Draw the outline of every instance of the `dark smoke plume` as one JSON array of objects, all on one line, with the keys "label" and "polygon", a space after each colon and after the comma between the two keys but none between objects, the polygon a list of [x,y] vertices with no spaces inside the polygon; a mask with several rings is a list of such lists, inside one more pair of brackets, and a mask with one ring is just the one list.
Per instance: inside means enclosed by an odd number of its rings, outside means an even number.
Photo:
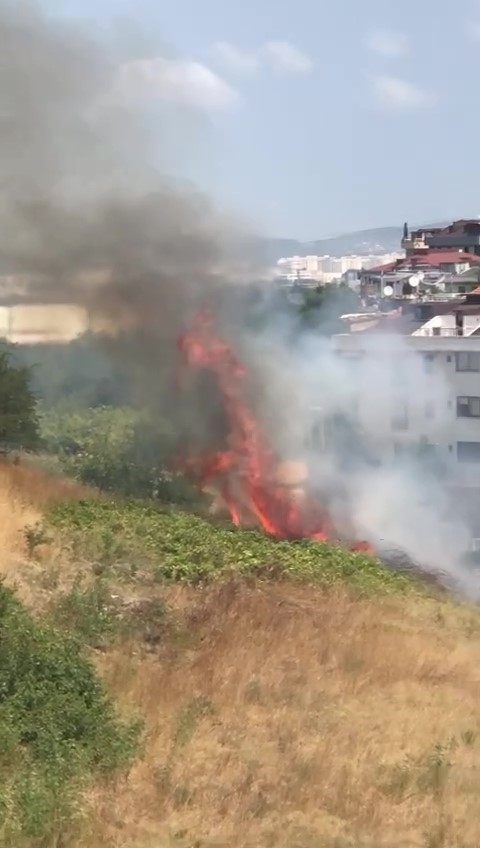
[{"label": "dark smoke plume", "polygon": [[230,319],[239,312],[225,303],[225,290],[233,292],[245,269],[245,232],[202,193],[167,176],[163,168],[164,153],[176,132],[180,137],[189,121],[158,99],[136,97],[135,86],[125,86],[127,62],[141,58],[141,37],[131,29],[136,53],[128,52],[128,38],[119,45],[114,32],[96,35],[92,28],[47,16],[38,4],[0,0],[0,260],[5,271],[24,284],[27,302],[76,304],[87,309],[92,330],[104,330],[104,351],[125,377],[125,400],[147,408],[167,422],[182,446],[187,440],[210,438],[213,417],[221,418],[221,402],[212,386],[179,398],[172,379],[176,363],[175,338],[199,307],[212,306]]},{"label": "dark smoke plume", "polygon": [[[224,220],[206,197],[188,188],[175,185],[160,172],[162,139],[157,130],[159,115],[153,121],[140,102],[122,89],[122,76],[113,40],[94,37],[79,25],[47,17],[37,5],[0,2],[0,256],[6,270],[29,281],[32,302],[72,302],[86,307],[97,324],[140,332],[148,352],[144,361],[151,361],[153,338],[171,338],[196,306],[214,298],[240,257],[237,228]],[[141,358],[142,345],[136,349]]]}]

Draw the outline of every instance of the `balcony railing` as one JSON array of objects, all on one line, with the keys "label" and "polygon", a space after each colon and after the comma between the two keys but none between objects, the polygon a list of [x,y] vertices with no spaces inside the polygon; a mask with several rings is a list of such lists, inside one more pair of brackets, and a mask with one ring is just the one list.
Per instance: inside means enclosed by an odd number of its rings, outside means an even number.
[{"label": "balcony railing", "polygon": [[428,337],[461,337],[465,335],[470,335],[474,328],[466,328],[462,331],[457,328],[439,327],[435,328],[421,328],[413,334],[417,336]]},{"label": "balcony railing", "polygon": [[401,246],[406,249],[419,250],[429,248],[424,238],[408,238],[402,238],[401,242]]}]

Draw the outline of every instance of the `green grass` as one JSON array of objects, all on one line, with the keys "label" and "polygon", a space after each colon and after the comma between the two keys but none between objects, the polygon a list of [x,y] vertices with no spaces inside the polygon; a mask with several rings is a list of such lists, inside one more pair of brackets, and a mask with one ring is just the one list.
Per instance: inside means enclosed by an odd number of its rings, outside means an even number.
[{"label": "green grass", "polygon": [[13,592],[0,583],[0,842],[1,846],[54,845],[72,822],[79,790],[90,780],[106,776],[127,764],[134,752],[138,733],[138,726],[120,722],[91,664],[82,654],[79,642],[54,627],[39,623],[26,611]]},{"label": "green grass", "polygon": [[58,504],[50,513],[48,521],[68,539],[76,555],[94,563],[100,573],[114,569],[128,577],[146,569],[158,581],[186,581],[194,583],[223,576],[228,573],[269,575],[329,585],[343,580],[360,591],[386,592],[421,591],[419,582],[404,574],[387,569],[376,558],[360,553],[354,553],[337,546],[305,540],[296,542],[276,541],[260,533],[216,525],[197,515],[174,508],[155,506],[152,502],[95,500]]}]

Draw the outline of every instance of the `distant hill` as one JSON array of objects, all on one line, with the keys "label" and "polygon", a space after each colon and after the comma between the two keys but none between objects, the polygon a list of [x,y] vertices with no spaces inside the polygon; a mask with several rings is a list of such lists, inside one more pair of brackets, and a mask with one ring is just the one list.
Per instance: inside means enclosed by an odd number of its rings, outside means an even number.
[{"label": "distant hill", "polygon": [[[353,254],[362,255],[388,253],[401,249],[401,240],[403,233],[403,225],[356,231],[309,242],[303,242],[292,239],[266,239],[265,249],[270,263],[284,257],[296,255],[324,255],[339,256],[347,254]],[[432,224],[429,226],[445,226],[445,224]]]}]

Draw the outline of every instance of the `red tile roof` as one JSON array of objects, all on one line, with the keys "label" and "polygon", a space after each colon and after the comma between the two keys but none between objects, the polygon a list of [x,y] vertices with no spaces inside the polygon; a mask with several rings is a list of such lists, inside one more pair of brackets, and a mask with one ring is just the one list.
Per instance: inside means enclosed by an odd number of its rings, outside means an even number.
[{"label": "red tile roof", "polygon": [[[430,265],[449,264],[467,262],[471,264],[480,264],[480,256],[478,256],[457,250],[431,250],[421,255],[409,257],[410,262],[415,260],[415,264],[423,262]],[[400,260],[404,262],[409,260]]]},{"label": "red tile roof", "polygon": [[463,251],[455,250],[431,250],[425,251],[421,254],[403,258],[389,263],[365,270],[366,275],[370,273],[374,274],[387,273],[391,271],[404,269],[407,265],[428,265],[434,267],[444,264],[458,264],[464,262],[468,262],[472,265],[480,265],[480,256],[469,254]]},{"label": "red tile roof", "polygon": [[374,268],[365,269],[365,273],[369,274],[370,273],[374,274],[385,273],[389,271],[395,270],[398,266],[399,261],[404,261],[402,260],[396,260],[396,261],[373,267]]}]

